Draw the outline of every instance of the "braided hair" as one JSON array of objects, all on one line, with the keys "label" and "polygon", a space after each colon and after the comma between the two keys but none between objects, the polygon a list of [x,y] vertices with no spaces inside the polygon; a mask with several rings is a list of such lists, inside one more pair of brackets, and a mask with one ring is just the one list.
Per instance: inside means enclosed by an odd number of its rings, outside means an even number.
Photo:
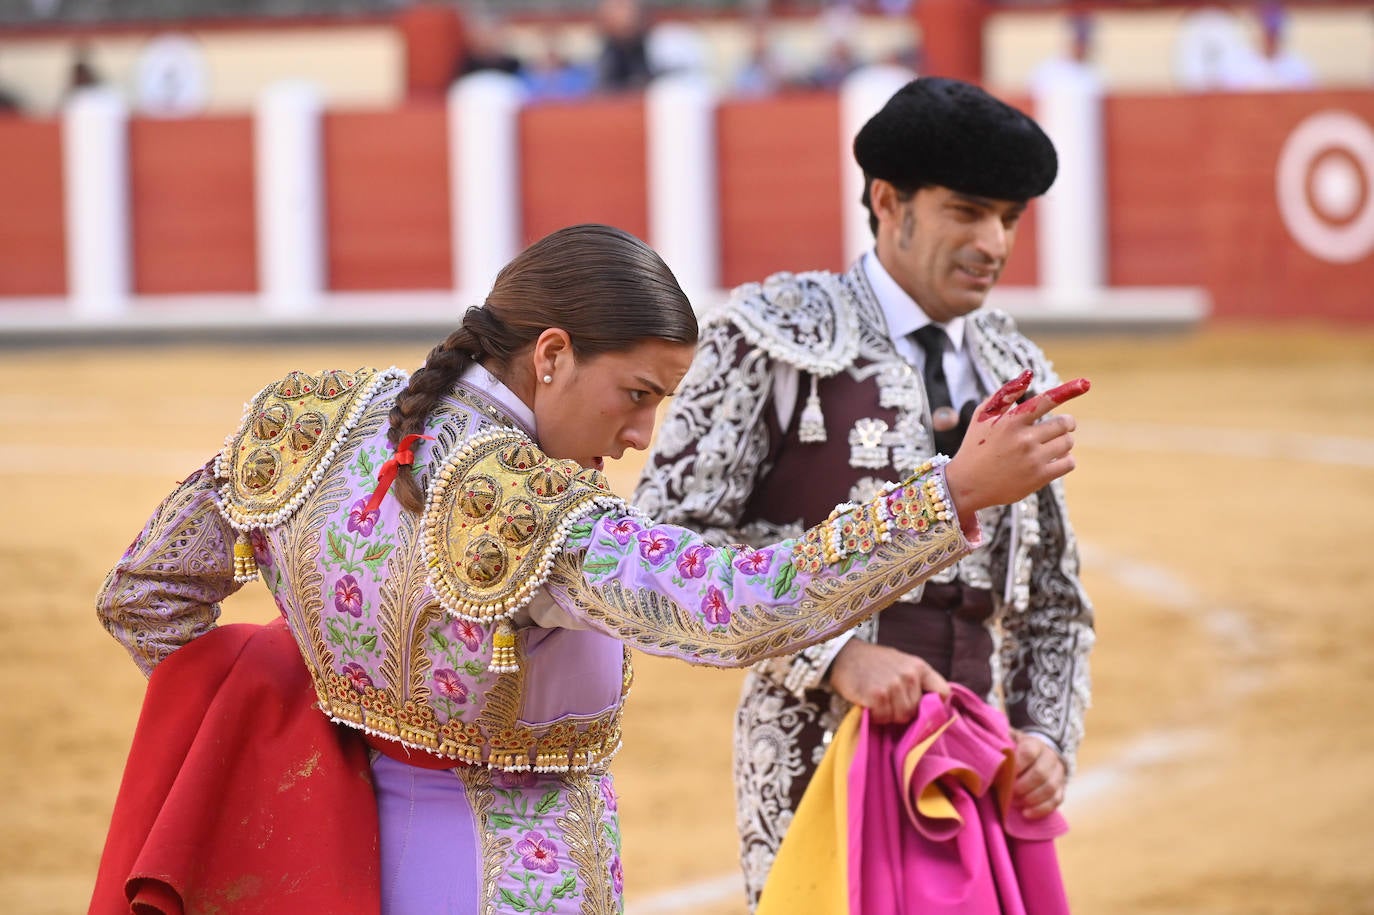
[{"label": "braided hair", "polygon": [[[691,305],[667,265],[645,242],[622,230],[601,224],[583,224],[557,230],[526,248],[499,272],[483,306],[468,308],[459,328],[433,349],[396,398],[391,412],[388,439],[394,448],[407,434],[423,433],[428,415],[474,361],[482,363],[499,377],[508,378],[515,367],[516,357],[530,349],[545,329],[560,328],[567,332],[576,358],[627,350],[648,339],[695,345],[699,329]],[[423,510],[424,494],[409,467],[401,467],[392,490],[405,508],[417,512]]]}]

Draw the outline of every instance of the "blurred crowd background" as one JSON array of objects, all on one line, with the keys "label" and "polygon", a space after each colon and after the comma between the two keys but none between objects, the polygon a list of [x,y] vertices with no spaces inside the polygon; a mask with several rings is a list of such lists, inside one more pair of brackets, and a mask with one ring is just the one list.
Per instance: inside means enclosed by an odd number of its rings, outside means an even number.
[{"label": "blurred crowd background", "polygon": [[927,69],[933,24],[942,39],[956,22],[976,23],[983,71],[974,75],[995,91],[1022,92],[1045,66],[1070,60],[1094,68],[1110,91],[1228,91],[1374,87],[1374,12],[1368,3],[1319,2],[1210,4],[1132,0],[1069,3],[1040,0],[482,0],[445,4],[379,0],[0,0],[0,105],[11,112],[51,115],[74,88],[100,83],[118,87],[136,111],[161,115],[229,111],[245,107],[273,80],[303,76],[318,85],[331,105],[386,105],[433,91],[446,81],[485,69],[519,75],[533,99],[563,99],[642,88],[654,75],[686,70],[701,72],[724,94],[754,96],[800,88],[831,88],[863,64],[896,63],[920,73]]}]

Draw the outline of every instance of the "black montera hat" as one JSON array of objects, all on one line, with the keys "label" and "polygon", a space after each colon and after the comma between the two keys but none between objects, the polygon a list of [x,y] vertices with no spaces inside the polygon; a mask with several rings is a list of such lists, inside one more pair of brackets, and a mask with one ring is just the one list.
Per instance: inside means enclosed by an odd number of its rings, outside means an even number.
[{"label": "black montera hat", "polygon": [[1046,192],[1055,180],[1058,164],[1054,145],[1033,119],[971,84],[942,77],[919,77],[903,87],[860,129],[852,145],[856,161],[869,177],[883,179],[906,191],[925,185],[940,185],[962,193],[1003,200],[1025,201]]}]

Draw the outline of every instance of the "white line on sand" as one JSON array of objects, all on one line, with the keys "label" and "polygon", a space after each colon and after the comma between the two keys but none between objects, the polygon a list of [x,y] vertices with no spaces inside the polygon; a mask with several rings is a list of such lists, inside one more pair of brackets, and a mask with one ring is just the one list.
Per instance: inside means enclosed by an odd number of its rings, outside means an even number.
[{"label": "white line on sand", "polygon": [[60,441],[51,440],[41,446],[10,443],[0,444],[0,476],[165,477],[183,478],[215,456],[219,446],[213,446],[202,452],[180,449],[155,448],[150,445],[64,447]]}]

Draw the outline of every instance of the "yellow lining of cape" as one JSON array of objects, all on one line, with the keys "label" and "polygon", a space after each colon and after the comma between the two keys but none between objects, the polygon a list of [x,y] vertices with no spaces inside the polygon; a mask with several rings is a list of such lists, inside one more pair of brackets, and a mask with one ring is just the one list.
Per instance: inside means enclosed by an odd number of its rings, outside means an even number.
[{"label": "yellow lining of cape", "polygon": [[[854,706],[842,720],[800,802],[771,869],[754,915],[841,915],[849,912],[849,777],[858,743],[862,710]],[[924,816],[960,818],[949,798],[934,785],[917,800],[920,811]],[[951,723],[952,718],[908,752],[903,762],[904,783],[909,785],[918,761]],[[911,814],[909,793],[904,792],[905,804]]]}]

